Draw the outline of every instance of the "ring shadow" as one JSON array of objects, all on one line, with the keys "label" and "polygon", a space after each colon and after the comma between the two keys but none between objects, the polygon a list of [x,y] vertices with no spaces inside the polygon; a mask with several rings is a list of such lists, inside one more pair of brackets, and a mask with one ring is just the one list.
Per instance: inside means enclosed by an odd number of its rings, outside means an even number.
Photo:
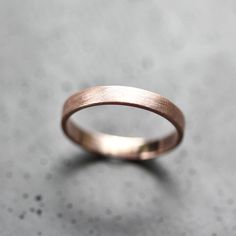
[{"label": "ring shadow", "polygon": [[83,153],[79,155],[77,154],[73,156],[69,159],[66,159],[61,166],[60,171],[63,176],[68,177],[74,173],[86,168],[87,167],[91,165],[93,165],[97,163],[108,163],[118,165],[124,165],[128,163],[144,170],[149,174],[151,175],[164,186],[167,191],[176,190],[176,185],[173,179],[167,169],[156,159],[147,160],[143,161],[134,161],[119,159],[110,158],[105,156],[94,154],[87,153]]},{"label": "ring shadow", "polygon": [[[103,156],[87,153],[83,153],[81,154],[77,154],[68,159],[64,160],[61,164],[59,170],[58,170],[62,178],[72,178],[73,174],[86,169],[88,167],[97,163],[105,163],[113,165],[126,165],[128,164],[140,169],[144,170],[154,178],[158,183],[158,187],[162,186],[161,191],[165,191],[171,198],[178,198],[178,190],[176,186],[175,182],[166,168],[161,165],[159,161],[155,159],[143,161],[130,161],[110,158]],[[119,235],[126,235],[125,231],[129,229],[129,235],[136,235],[136,229],[132,229],[132,225],[138,225],[134,216],[132,219],[129,219],[129,223],[124,223],[121,228],[122,230]],[[106,228],[110,231],[114,225],[115,228],[114,222],[112,218],[106,219],[102,218],[102,222],[101,222],[103,229]],[[87,218],[92,218],[92,213],[88,210],[87,215],[82,215]],[[77,230],[81,230],[80,226]],[[107,191],[105,188],[103,192]],[[68,210],[67,214],[70,214]],[[102,189],[102,184],[100,186]]]}]

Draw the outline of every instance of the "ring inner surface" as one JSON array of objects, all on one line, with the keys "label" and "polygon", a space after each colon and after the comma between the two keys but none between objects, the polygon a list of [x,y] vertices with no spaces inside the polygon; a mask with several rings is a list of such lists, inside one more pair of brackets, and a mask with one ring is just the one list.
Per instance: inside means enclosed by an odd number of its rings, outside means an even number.
[{"label": "ring inner surface", "polygon": [[[76,143],[79,143],[88,150],[94,152],[98,153],[103,155],[116,157],[126,159],[132,159],[136,160],[138,159],[143,160],[152,158],[158,155],[171,149],[175,146],[178,141],[178,134],[176,131],[160,139],[148,139],[137,137],[127,137],[108,134],[103,133],[99,132],[92,132],[78,126],[73,120],[74,119],[69,118],[66,125],[68,134]],[[166,118],[160,117],[164,119]]]}]

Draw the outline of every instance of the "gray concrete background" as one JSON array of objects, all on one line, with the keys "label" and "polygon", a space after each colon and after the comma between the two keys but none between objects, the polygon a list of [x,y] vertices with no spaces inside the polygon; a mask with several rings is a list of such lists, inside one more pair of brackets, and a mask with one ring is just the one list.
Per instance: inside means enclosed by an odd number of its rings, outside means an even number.
[{"label": "gray concrete background", "polygon": [[[236,2],[225,0],[176,1],[160,0],[96,0],[84,1],[80,0],[15,1],[0,0],[0,7],[0,218],[0,236],[25,236],[42,235],[49,236],[68,235],[135,236],[162,235],[185,236],[190,235],[203,236],[236,235],[236,171],[235,143],[236,87],[235,69],[236,55]],[[112,84],[134,86],[158,92],[174,101],[185,113],[187,120],[186,136],[183,144],[177,150],[154,161],[138,164],[105,160],[100,160],[87,154],[67,140],[62,133],[59,125],[62,104],[71,93],[89,86]],[[88,112],[83,117],[84,122],[95,127],[117,133],[124,131],[128,134],[142,133],[146,135],[155,136],[160,128],[151,122],[147,122],[149,115],[143,113],[138,116],[129,111],[121,109],[122,115],[101,109],[92,115]]]}]

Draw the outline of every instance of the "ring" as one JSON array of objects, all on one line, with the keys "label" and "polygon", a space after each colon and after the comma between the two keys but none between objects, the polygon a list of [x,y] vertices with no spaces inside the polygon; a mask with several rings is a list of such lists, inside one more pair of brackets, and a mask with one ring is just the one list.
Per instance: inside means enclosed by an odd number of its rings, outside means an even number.
[{"label": "ring", "polygon": [[[73,141],[81,146],[88,151],[102,155],[131,160],[145,160],[154,158],[166,152],[171,150],[180,144],[183,138],[184,133],[185,121],[184,116],[180,109],[166,98],[158,94],[145,90],[137,88],[122,86],[97,86],[80,91],[68,98],[64,105],[61,123],[64,133]],[[83,109],[94,106],[99,106],[102,105],[121,105],[139,108],[155,113],[163,117],[172,123],[176,130],[159,140],[148,140],[138,137],[125,137],[92,132],[88,132],[78,127],[70,118],[75,113]]]}]

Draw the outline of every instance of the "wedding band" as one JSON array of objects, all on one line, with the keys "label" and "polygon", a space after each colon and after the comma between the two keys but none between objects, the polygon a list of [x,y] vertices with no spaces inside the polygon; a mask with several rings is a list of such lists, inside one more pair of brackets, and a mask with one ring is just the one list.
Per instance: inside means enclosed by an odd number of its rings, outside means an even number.
[{"label": "wedding band", "polygon": [[[145,160],[154,158],[164,153],[173,149],[180,144],[183,138],[185,123],[184,116],[180,109],[166,98],[158,94],[145,90],[137,88],[122,86],[98,86],[83,90],[75,94],[68,98],[64,105],[61,124],[64,132],[68,138],[81,146],[88,151],[102,155],[114,157],[131,160]],[[171,133],[159,140],[148,140],[138,137],[124,137],[94,132],[88,132],[77,126],[70,118],[75,113],[83,109],[94,106],[99,106],[102,105],[121,105],[139,108],[152,112],[163,117],[173,124],[175,128],[175,132]]]}]

